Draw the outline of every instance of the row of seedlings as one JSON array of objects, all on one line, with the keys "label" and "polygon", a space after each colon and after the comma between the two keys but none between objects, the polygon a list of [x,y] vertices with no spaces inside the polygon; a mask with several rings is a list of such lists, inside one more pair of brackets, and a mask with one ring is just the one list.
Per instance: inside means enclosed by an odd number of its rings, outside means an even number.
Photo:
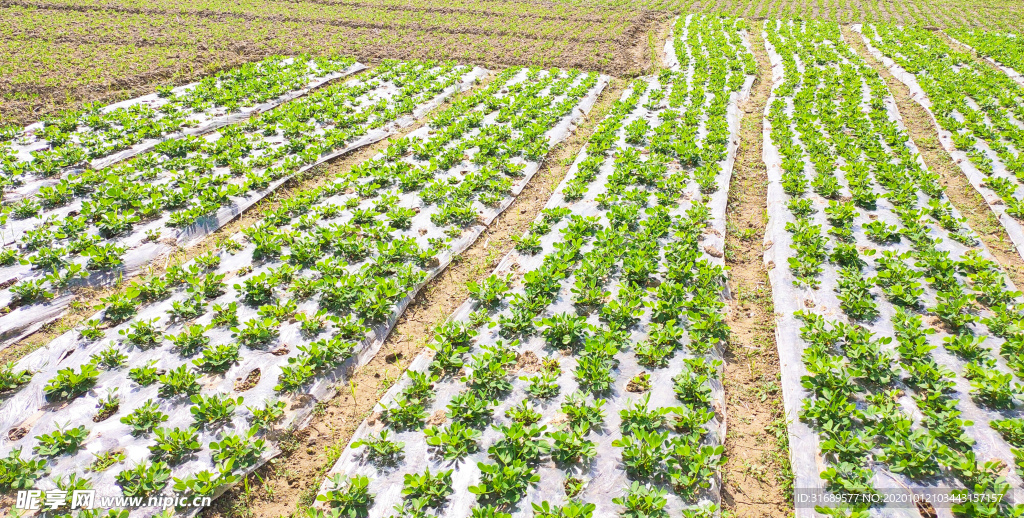
[{"label": "row of seedlings", "polygon": [[634,80],[598,127],[551,200],[489,278],[469,285],[471,297],[448,322],[438,327],[432,342],[362,424],[321,488],[316,513],[321,516],[578,516],[716,516],[725,428],[720,357],[727,334],[722,308],[724,265],[719,247],[738,124],[738,104],[750,91],[753,67],[741,21],[697,16],[676,26],[676,47],[681,70],[663,70],[658,76]]},{"label": "row of seedlings", "polygon": [[301,422],[318,401],[332,396],[346,369],[372,356],[417,290],[469,244],[539,167],[539,162],[593,104],[608,78],[594,73],[509,68],[485,87],[455,101],[423,128],[391,143],[383,153],[340,174],[335,180],[287,199],[260,221],[225,242],[220,250],[170,268],[165,276],[136,280],[126,294],[113,297],[99,315],[1,372],[2,388],[14,391],[0,407],[0,461],[11,468],[17,485],[44,488],[93,487],[99,494],[213,496],[267,459],[274,446],[265,436],[268,430]]},{"label": "row of seedlings", "polygon": [[2,233],[19,244],[0,253],[0,279],[4,280],[0,304],[12,310],[0,317],[0,346],[10,344],[61,314],[72,300],[75,288],[110,284],[142,272],[156,259],[200,240],[273,191],[294,174],[359,147],[382,139],[407,125],[457,91],[469,89],[485,71],[450,63],[389,61],[350,82],[334,84],[206,136],[189,136],[162,141],[151,151],[105,169],[83,171],[39,192],[39,198],[26,198],[13,206],[27,209],[24,218],[7,220]]},{"label": "row of seedlings", "polygon": [[12,210],[8,203],[37,193],[41,187],[51,186],[66,173],[84,167],[98,169],[150,149],[160,141],[184,135],[199,135],[267,110],[332,81],[366,68],[351,58],[297,56],[290,57],[273,56],[257,62],[249,63],[224,71],[187,85],[158,87],[154,93],[108,105],[90,103],[78,110],[67,110],[24,128],[9,125],[0,129],[0,185],[5,203],[3,214],[11,218]]},{"label": "row of seedlings", "polygon": [[895,77],[907,85],[916,101],[928,110],[939,133],[940,142],[953,158],[1005,228],[1018,253],[1024,256],[1024,129],[1024,86],[988,64],[977,62],[970,54],[953,50],[943,37],[923,29],[885,25],[853,27],[861,33],[870,51],[888,67]]},{"label": "row of seedlings", "polygon": [[985,58],[989,62],[996,66],[1018,83],[1024,85],[1024,75],[1020,72],[1024,70],[1024,40],[1014,33],[1008,33],[985,31],[963,27],[947,28],[945,31],[954,43],[963,46]]},{"label": "row of seedlings", "polygon": [[[765,256],[778,317],[777,334],[796,488],[824,490],[804,500],[822,503],[828,492],[874,503],[854,505],[856,515],[916,516],[942,508],[958,516],[1003,516],[1024,511],[1008,500],[968,501],[952,505],[950,487],[998,496],[1021,484],[1021,477],[1006,468],[1014,462],[1016,441],[1024,423],[1017,409],[1022,399],[1020,352],[1024,343],[1017,306],[1020,296],[944,195],[936,174],[928,170],[906,132],[893,99],[879,75],[849,48],[834,22],[766,22],[767,47],[776,78],[765,116],[765,158],[769,175],[769,218]],[[822,506],[818,513],[846,516],[850,509]],[[798,516],[812,516],[813,507],[797,505]],[[911,493],[924,500],[916,509]]]}]

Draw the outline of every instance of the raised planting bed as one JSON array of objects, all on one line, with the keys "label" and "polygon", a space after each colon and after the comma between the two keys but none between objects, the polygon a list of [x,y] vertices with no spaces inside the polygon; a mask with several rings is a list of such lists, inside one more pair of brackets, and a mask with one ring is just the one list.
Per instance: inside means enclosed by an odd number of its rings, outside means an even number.
[{"label": "raised planting bed", "polygon": [[[137,280],[126,293],[112,297],[94,318],[26,357],[3,376],[14,384],[0,410],[0,453],[14,464],[33,457],[42,463],[23,478],[48,489],[80,476],[105,494],[151,493],[216,496],[278,451],[267,432],[300,425],[318,401],[331,398],[347,370],[371,358],[416,292],[466,248],[524,186],[551,148],[568,135],[593,104],[609,78],[593,73],[515,68],[499,73],[488,85],[454,101],[423,127],[391,143],[384,152],[341,173],[332,181],[289,198],[259,222],[225,241],[221,249],[169,269],[166,276]],[[81,444],[46,455],[36,448],[45,434],[85,425],[90,433]],[[106,458],[121,451],[124,456],[88,471],[96,457]],[[136,508],[132,513],[143,516],[156,511]]]},{"label": "raised planting bed", "polygon": [[854,30],[860,32],[870,52],[886,66],[894,76],[908,87],[912,98],[928,111],[939,134],[939,141],[983,198],[1005,229],[1018,253],[1024,257],[1024,157],[1021,153],[1024,148],[1024,84],[1002,72],[975,60],[970,54],[954,50],[940,35],[922,29],[889,25],[855,25]]},{"label": "raised planting bed", "polygon": [[152,263],[178,249],[195,244],[273,192],[288,179],[330,159],[385,138],[407,126],[457,92],[472,88],[485,70],[447,63],[389,61],[348,83],[334,84],[254,117],[201,137],[189,136],[163,141],[152,150],[124,163],[62,179],[49,191],[40,191],[41,199],[26,199],[12,206],[15,212],[2,229],[10,245],[2,257],[0,303],[9,309],[0,319],[0,347],[7,346],[61,315],[73,300],[77,288],[107,286],[146,271]]},{"label": "raised planting bed", "polygon": [[[907,133],[893,99],[879,75],[849,48],[836,23],[767,21],[765,28],[775,84],[765,113],[764,156],[770,182],[765,255],[777,318],[777,340],[796,496],[796,516],[1015,516],[1021,512],[1010,491],[1022,484],[1014,466],[1019,403],[1024,399],[1020,353],[1024,338],[1018,327],[1020,295],[948,200],[935,173],[929,171]],[[980,497],[955,503],[959,488],[1006,499]]]},{"label": "raised planting bed", "polygon": [[754,69],[742,21],[694,16],[677,22],[674,41],[675,68],[632,82],[601,123],[538,218],[486,281],[470,285],[471,297],[435,334],[434,339],[361,425],[320,489],[318,515],[331,516],[582,516],[717,516],[725,423],[721,357],[728,331],[722,310],[725,274],[722,246],[727,190],[736,150],[740,102],[749,95]]}]

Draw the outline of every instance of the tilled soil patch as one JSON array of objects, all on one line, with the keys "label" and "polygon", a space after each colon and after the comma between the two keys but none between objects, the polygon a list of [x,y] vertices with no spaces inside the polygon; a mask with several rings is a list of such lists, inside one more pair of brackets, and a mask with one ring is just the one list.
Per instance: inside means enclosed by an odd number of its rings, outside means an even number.
[{"label": "tilled soil patch", "polygon": [[751,38],[760,73],[745,107],[740,132],[741,140],[729,193],[725,257],[729,270],[730,299],[728,318],[730,337],[725,356],[725,383],[728,423],[725,445],[727,460],[723,468],[723,485],[722,498],[725,509],[743,517],[786,517],[792,511],[791,492],[792,479],[779,380],[779,362],[774,333],[774,310],[762,256],[766,219],[767,174],[762,158],[762,134],[763,114],[771,86],[769,65],[759,30],[754,30]]},{"label": "tilled soil patch", "polygon": [[[0,54],[0,118],[6,123],[25,125],[63,109],[76,108],[87,102],[111,102],[153,91],[157,85],[186,83],[228,67],[276,54],[352,55],[364,63],[390,59],[444,59],[498,68],[515,64],[603,71],[616,76],[631,76],[652,70],[647,34],[658,31],[671,16],[668,12],[637,9],[624,14],[619,10],[580,8],[581,16],[569,16],[554,6],[550,17],[537,13],[537,6],[529,2],[529,15],[487,9],[493,3],[483,2],[485,8],[453,13],[451,23],[436,25],[436,15],[449,13],[447,7],[428,5],[416,7],[418,13],[433,16],[435,22],[402,26],[381,19],[376,5],[353,4],[376,11],[364,21],[334,20],[313,15],[296,17],[259,13],[233,13],[166,9],[159,3],[143,8],[136,7],[7,1],[0,3],[0,15],[11,25],[2,43],[12,48],[22,45],[33,48],[33,52]],[[490,29],[468,26],[461,20],[477,11],[486,11]],[[72,58],[38,68],[33,55],[68,55]],[[535,32],[522,28],[540,25],[545,28]],[[609,26],[608,37],[599,36],[604,26]],[[124,55],[113,61],[103,56]],[[269,35],[265,30],[269,25],[276,29]],[[113,49],[101,51],[106,44]]]}]

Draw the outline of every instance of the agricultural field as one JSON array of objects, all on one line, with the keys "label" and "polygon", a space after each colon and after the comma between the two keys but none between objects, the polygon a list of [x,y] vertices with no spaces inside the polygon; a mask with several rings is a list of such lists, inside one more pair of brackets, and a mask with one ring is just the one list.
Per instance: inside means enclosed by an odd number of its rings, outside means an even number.
[{"label": "agricultural field", "polygon": [[[890,22],[904,24],[930,25],[944,28],[973,27],[989,30],[1019,30],[1021,26],[1020,14],[1024,8],[1020,3],[1010,0],[981,1],[975,0],[960,1],[954,0],[865,0],[861,1],[841,0],[816,0],[794,1],[768,0],[755,1],[747,0],[720,0],[708,1],[682,0],[645,0],[638,4],[647,8],[659,10],[663,9],[722,14],[752,18],[801,18],[820,19],[844,24],[860,22]],[[622,5],[621,0],[601,0],[600,5]]]},{"label": "agricultural field", "polygon": [[[386,516],[392,507],[414,512],[441,508],[449,516],[480,515],[514,507],[555,515],[588,512],[604,515],[623,505],[629,512],[691,512],[693,516],[713,516],[718,508],[725,423],[714,412],[723,407],[720,379],[722,350],[727,333],[721,312],[722,259],[707,254],[722,245],[707,233],[724,231],[725,192],[735,155],[739,102],[748,96],[755,69],[744,26],[732,21],[682,18],[675,28],[675,64],[656,76],[633,80],[606,119],[602,121],[545,209],[489,278],[471,287],[471,300],[464,304],[386,397],[335,466],[318,499],[325,508],[353,512],[357,492],[369,490],[377,494],[369,516]],[[673,487],[671,492],[646,486],[659,481]],[[684,167],[670,172],[674,160]],[[746,64],[729,69],[729,61]]]},{"label": "agricultural field", "polygon": [[342,518],[349,517],[635,518],[828,517],[1024,517],[1024,253],[1024,6],[1009,1],[564,1],[412,1],[20,0],[3,3],[0,121],[0,510],[13,517],[149,518],[159,516]]},{"label": "agricultural field", "polygon": [[[1001,494],[1020,484],[1017,474],[1002,467],[1014,465],[1017,442],[1011,430],[1020,423],[1009,412],[1021,396],[1020,374],[1015,304],[1020,294],[945,197],[937,178],[918,157],[918,149],[906,133],[894,101],[877,72],[851,51],[835,24],[766,22],[775,86],[767,111],[765,160],[769,170],[770,244],[765,258],[778,264],[771,273],[776,310],[783,314],[777,326],[787,409],[800,420],[790,427],[796,487],[870,493],[888,488],[925,488],[943,478],[944,486]],[[1011,502],[980,502],[952,507],[960,515],[1016,515],[1022,511]]]},{"label": "agricultural field", "polygon": [[[196,106],[253,103],[234,82],[216,82],[212,88],[230,92],[230,99],[207,94],[201,85],[177,96],[171,92],[158,109],[165,119],[146,114],[155,108],[143,102],[105,113],[71,114],[34,132],[45,138],[23,144],[25,135],[13,135],[8,154],[10,192],[4,234],[23,251],[9,256],[3,274],[11,280],[0,296],[11,310],[0,318],[0,349],[59,315],[72,299],[64,294],[85,286],[99,286],[139,275],[156,258],[203,238],[267,195],[293,175],[348,151],[383,139],[456,91],[469,88],[483,71],[450,64],[388,62],[350,84],[333,85],[232,126],[210,131],[227,122],[224,117],[197,121],[187,114]],[[71,178],[53,179],[64,169],[95,156],[93,168]],[[316,69],[352,71],[353,62],[322,61]],[[137,116],[156,119],[155,127],[133,127]],[[120,305],[115,299],[104,300],[104,304]],[[206,135],[189,135],[194,130]]]},{"label": "agricultural field", "polygon": [[1024,81],[1015,68],[1023,64],[1018,57],[1024,45],[1005,35],[950,31],[964,40],[989,51],[980,51],[991,60],[991,64],[975,62],[969,54],[953,51],[956,43],[944,41],[928,32],[885,26],[878,28],[869,25],[860,29],[870,49],[883,59],[896,76],[915,92],[917,101],[930,110],[944,147],[954,157],[974,188],[979,191],[1005,228],[1018,252],[1024,255],[1024,204],[1018,191],[1024,176],[1024,157],[1019,153],[1024,147],[1024,127],[1020,127],[1021,113],[1019,100],[1024,94]]},{"label": "agricultural field", "polygon": [[434,2],[217,2],[75,2],[11,2],[0,6],[4,23],[0,33],[5,43],[0,59],[1,113],[5,119],[27,124],[63,106],[69,98],[79,100],[109,99],[142,94],[160,84],[187,82],[236,65],[275,54],[307,53],[322,56],[344,55],[375,62],[384,59],[426,59],[457,60],[487,66],[529,65],[571,67],[620,74],[652,69],[648,44],[657,38],[655,22],[669,20],[669,13],[568,5],[561,7],[529,2],[492,2],[463,3],[457,8]]},{"label": "agricultural field", "polygon": [[718,13],[751,18],[797,16],[826,19],[843,23],[891,21],[949,27],[963,26],[1004,31],[1021,29],[1022,6],[1013,0],[811,1],[798,2],[737,0],[708,2],[689,0],[648,0],[626,3],[619,0],[566,1],[562,0],[473,1],[454,6],[434,0],[399,2],[392,0],[345,2],[331,0],[279,1],[253,0],[243,2],[162,0],[142,3],[134,0],[16,0],[0,5],[4,22],[0,29],[0,117],[26,125],[49,113],[98,99],[107,102],[143,94],[162,84],[188,82],[218,71],[275,54],[347,55],[366,61],[386,59],[451,59],[486,66],[531,65],[581,68],[619,75],[650,73],[654,65],[650,51],[653,41],[664,37],[662,30],[676,14],[688,12]]}]

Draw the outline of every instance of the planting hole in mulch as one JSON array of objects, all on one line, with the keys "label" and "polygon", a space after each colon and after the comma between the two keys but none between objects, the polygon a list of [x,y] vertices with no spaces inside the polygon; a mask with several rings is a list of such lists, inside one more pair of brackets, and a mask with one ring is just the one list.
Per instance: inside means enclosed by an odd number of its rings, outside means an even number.
[{"label": "planting hole in mulch", "polygon": [[534,373],[540,370],[541,366],[539,358],[531,351],[527,351],[517,355],[517,363],[514,369],[515,372],[524,373]]},{"label": "planting hole in mulch", "polygon": [[120,407],[118,404],[117,406],[105,407],[95,416],[93,417],[93,421],[98,423],[103,421],[107,419],[117,413]]},{"label": "planting hole in mulch", "polygon": [[260,380],[261,376],[261,371],[258,367],[249,372],[247,376],[243,379],[239,377],[236,381],[235,388],[236,392],[244,392],[256,386]]},{"label": "planting hole in mulch", "polygon": [[922,518],[937,518],[938,516],[937,512],[931,503],[918,501],[916,504],[918,510]]}]

